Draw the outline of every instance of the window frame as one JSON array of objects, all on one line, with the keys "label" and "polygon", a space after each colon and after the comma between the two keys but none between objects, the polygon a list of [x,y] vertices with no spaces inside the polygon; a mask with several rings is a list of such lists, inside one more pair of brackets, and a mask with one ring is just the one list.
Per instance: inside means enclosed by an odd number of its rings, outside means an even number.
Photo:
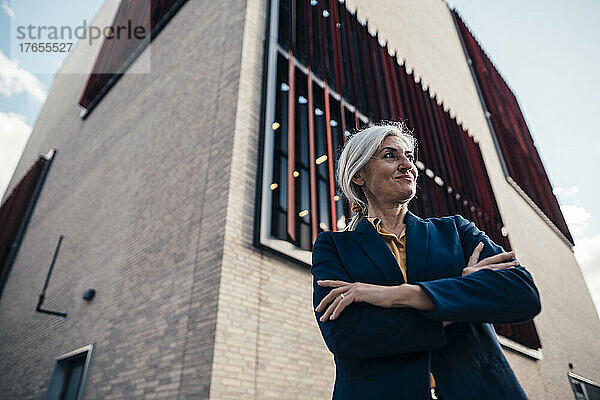
[{"label": "window frame", "polygon": [[45,400],[59,399],[51,393],[51,389],[58,390],[58,386],[53,387],[53,385],[60,385],[61,389],[64,385],[64,382],[58,381],[59,372],[61,367],[60,364],[72,358],[85,354],[85,359],[79,382],[76,396],[76,400],[83,400],[91,363],[96,344],[93,343],[72,351],[63,355],[59,356],[54,360],[53,367],[48,386],[45,396]]},{"label": "window frame", "polygon": [[[479,145],[436,98],[416,79],[413,71],[408,71],[404,63],[400,64],[396,55],[389,55],[389,51],[356,15],[347,10],[348,27],[343,34],[356,33],[356,37],[364,38],[363,42],[353,44],[364,51],[354,54],[359,60],[358,68],[364,67],[361,75],[374,83],[373,70],[386,73],[386,82],[380,81],[374,95],[380,103],[388,101],[389,105],[354,105],[330,87],[326,77],[317,76],[314,70],[294,54],[294,37],[288,49],[278,39],[280,1],[273,1],[267,26],[268,37],[264,63],[267,67],[264,72],[257,181],[257,204],[255,211],[254,245],[306,266],[311,267],[312,252],[307,248],[305,235],[311,232],[313,241],[320,230],[322,195],[332,196],[327,200],[337,221],[350,216],[347,201],[337,201],[333,195],[338,187],[321,190],[322,176],[320,166],[313,169],[312,161],[318,151],[315,110],[325,99],[325,137],[333,142],[333,133],[328,125],[333,115],[339,111],[341,121],[345,126],[338,129],[342,141],[352,126],[367,124],[370,119],[359,111],[372,115],[381,113],[381,108],[410,121],[417,130],[416,139],[425,146],[424,153],[429,164],[416,163],[422,175],[419,186],[419,194],[412,205],[420,215],[461,214],[470,219],[484,230],[493,229],[496,234],[490,237],[509,251],[511,246],[499,211]],[[508,333],[508,337],[498,334],[504,347],[538,360],[543,358],[541,345],[534,321],[530,320],[535,339],[518,342],[520,330],[514,335],[501,325],[495,325],[496,332]],[[300,133],[298,98],[305,95],[304,80],[308,89],[307,103],[309,120],[308,137],[310,144],[309,165],[302,161],[303,152],[298,141]],[[302,202],[310,205],[308,218],[299,216],[301,195],[300,179],[296,180],[291,177],[291,171],[300,171],[303,179],[310,172],[310,193]],[[285,117],[281,115],[279,95],[284,82],[288,85],[288,108],[293,105],[293,111]],[[285,222],[281,214],[282,207],[274,207],[273,201],[282,198],[274,190],[282,190],[286,181],[288,193]],[[280,151],[275,148],[277,136],[285,133],[287,143],[293,138],[294,145]],[[274,165],[279,165],[285,152],[288,166],[286,180],[281,176],[285,171],[277,170],[277,177],[273,176]],[[336,149],[328,149],[329,162],[335,164]],[[377,65],[369,65],[368,59],[377,56],[374,52],[382,56]],[[381,84],[393,85],[382,92]],[[288,132],[283,132],[281,126],[290,125]],[[355,82],[360,91],[361,79]],[[332,219],[330,228],[336,228]],[[332,110],[330,103],[337,105]]]},{"label": "window frame", "polygon": [[[590,400],[590,396],[588,394],[587,390],[588,386],[594,386],[600,390],[600,384],[597,383],[579,375],[575,374],[569,371],[567,375],[569,380],[570,385],[576,400]],[[579,395],[575,392],[575,387],[574,389],[575,384],[581,384],[581,387],[583,396]]]}]

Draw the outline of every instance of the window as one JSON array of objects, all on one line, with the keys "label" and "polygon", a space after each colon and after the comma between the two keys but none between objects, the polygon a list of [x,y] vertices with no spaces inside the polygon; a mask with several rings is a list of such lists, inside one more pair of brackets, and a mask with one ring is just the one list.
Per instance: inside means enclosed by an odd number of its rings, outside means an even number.
[{"label": "window", "polygon": [[550,225],[560,237],[572,246],[574,242],[568,228],[537,150],[517,100],[512,91],[471,33],[457,12],[453,9],[453,15],[460,35],[464,44],[465,50],[479,87],[493,128],[493,134],[498,145],[498,153],[504,165],[504,172],[510,184],[516,187],[518,192],[524,194],[527,200],[535,205],[534,209],[539,210],[551,221]]},{"label": "window", "polygon": [[187,0],[162,0],[158,1],[136,0],[121,0],[120,4],[111,26],[116,27],[125,27],[144,28],[144,34],[135,34],[133,38],[125,35],[119,37],[105,38],[80,99],[79,104],[85,109],[81,116],[85,118],[135,60],[145,48],[158,34]]},{"label": "window", "polygon": [[83,399],[91,360],[95,346],[92,344],[79,349],[65,355],[59,357],[55,360],[50,382],[45,399],[48,400],[78,400]]},{"label": "window", "polygon": [[600,400],[600,385],[590,380],[572,373],[568,373],[568,377],[576,400]]},{"label": "window", "polygon": [[40,156],[17,185],[13,189],[0,208],[0,297],[1,295],[19,248],[21,242],[26,230],[30,217],[33,212],[36,202],[55,154],[55,149],[48,152],[45,156]]},{"label": "window", "polygon": [[[350,133],[372,121],[404,119],[413,129],[421,147],[418,164],[421,176],[416,198],[411,204],[411,210],[424,218],[458,213],[473,221],[495,241],[508,251],[511,247],[507,236],[503,234],[503,225],[479,146],[439,102],[389,51],[357,16],[338,0],[282,0],[272,2],[270,32],[269,52],[266,82],[264,125],[258,203],[258,220],[254,243],[310,266],[312,244],[321,230],[342,230],[351,216],[350,207],[335,184],[334,172],[341,147]],[[534,325],[531,321],[522,326],[510,325],[496,325],[497,332],[535,350],[541,347]]]}]

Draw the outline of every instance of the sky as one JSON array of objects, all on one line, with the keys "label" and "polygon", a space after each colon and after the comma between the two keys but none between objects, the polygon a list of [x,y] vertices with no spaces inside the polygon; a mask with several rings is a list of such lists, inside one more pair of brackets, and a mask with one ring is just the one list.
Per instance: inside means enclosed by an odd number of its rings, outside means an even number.
[{"label": "sky", "polygon": [[456,8],[472,32],[516,95],[553,187],[575,243],[575,253],[598,311],[600,307],[600,194],[600,99],[600,30],[597,19],[600,14],[600,0],[573,0],[569,1],[549,0],[449,0],[448,5]]},{"label": "sky", "polygon": [[[34,23],[41,20],[48,21],[59,26],[63,25],[76,26],[81,25],[84,20],[91,21],[105,0],[59,0],[42,2],[34,0],[0,0],[0,198],[6,189],[49,90],[54,76],[67,54],[46,54],[37,65],[33,64],[31,58],[15,57],[15,40],[11,40],[11,26],[18,26],[22,23]],[[34,73],[35,69],[46,73]]]},{"label": "sky", "polygon": [[[516,94],[576,244],[575,253],[597,308],[600,311],[600,201],[600,180],[597,175],[600,170],[600,73],[600,30],[596,20],[600,13],[600,0],[503,0],[447,0],[450,6],[455,7],[510,86]],[[62,61],[59,55],[47,59],[44,64],[32,64],[27,58],[17,57],[10,27],[18,22],[46,18],[54,24],[76,26],[84,20],[90,21],[105,0],[59,0],[43,2],[32,0],[0,0],[0,194],[4,193],[50,88],[52,80]]]}]

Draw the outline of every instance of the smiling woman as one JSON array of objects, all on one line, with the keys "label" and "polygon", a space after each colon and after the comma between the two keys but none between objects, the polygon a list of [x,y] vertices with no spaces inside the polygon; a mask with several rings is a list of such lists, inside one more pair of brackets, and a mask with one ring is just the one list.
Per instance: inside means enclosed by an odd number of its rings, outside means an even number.
[{"label": "smiling woman", "polygon": [[422,219],[408,211],[408,204],[416,196],[418,171],[415,165],[416,141],[404,124],[387,124],[367,128],[351,136],[346,143],[339,158],[337,174],[338,182],[356,213],[344,231],[319,233],[313,247],[312,272],[314,279],[313,304],[321,333],[336,362],[336,380],[333,399],[393,398],[424,399],[527,399],[524,392],[502,353],[491,323],[510,323],[529,320],[541,311],[538,291],[529,272],[516,261],[513,252],[506,252],[473,224],[461,216]]},{"label": "smiling woman", "polygon": [[[416,181],[418,174],[418,170],[415,165],[416,140],[410,133],[404,124],[373,126],[351,137],[347,146],[348,151],[342,152],[340,158],[337,178],[343,191],[349,194],[348,198],[354,205],[352,209],[359,212],[348,225],[348,230],[353,230],[362,217],[368,213],[369,207],[378,209],[388,202],[408,203],[416,194]],[[398,191],[403,194],[398,195]]]}]

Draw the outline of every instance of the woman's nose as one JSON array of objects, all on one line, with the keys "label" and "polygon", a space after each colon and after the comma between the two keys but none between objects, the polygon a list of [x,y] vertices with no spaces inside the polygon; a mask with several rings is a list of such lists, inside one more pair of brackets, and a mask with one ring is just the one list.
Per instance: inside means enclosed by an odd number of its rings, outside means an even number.
[{"label": "woman's nose", "polygon": [[398,169],[402,170],[409,169],[412,167],[412,162],[406,156],[402,155],[399,158],[399,160]]}]

